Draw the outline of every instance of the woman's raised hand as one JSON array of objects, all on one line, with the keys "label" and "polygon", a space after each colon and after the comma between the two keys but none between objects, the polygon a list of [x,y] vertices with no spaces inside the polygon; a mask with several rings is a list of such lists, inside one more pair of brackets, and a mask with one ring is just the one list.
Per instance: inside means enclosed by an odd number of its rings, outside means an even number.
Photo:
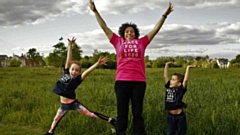
[{"label": "woman's raised hand", "polygon": [[173,7],[171,2],[169,2],[169,6],[165,13],[163,14],[167,16],[168,15],[173,11]]},{"label": "woman's raised hand", "polygon": [[96,8],[93,0],[90,0],[90,8],[94,13],[96,10]]}]

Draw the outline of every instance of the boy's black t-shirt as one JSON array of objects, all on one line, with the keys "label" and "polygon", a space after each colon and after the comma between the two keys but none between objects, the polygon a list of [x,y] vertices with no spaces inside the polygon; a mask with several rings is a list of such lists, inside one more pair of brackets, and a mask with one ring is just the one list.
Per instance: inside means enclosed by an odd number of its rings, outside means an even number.
[{"label": "boy's black t-shirt", "polygon": [[174,110],[182,108],[186,108],[186,104],[183,102],[182,101],[184,95],[187,90],[186,86],[185,89],[182,84],[180,86],[172,88],[170,88],[170,81],[168,81],[165,85],[166,90],[165,101],[165,109],[168,110]]},{"label": "boy's black t-shirt", "polygon": [[58,80],[55,85],[54,90],[53,88],[53,93],[54,93],[67,98],[74,99],[76,98],[76,95],[75,91],[78,86],[79,85],[81,84],[83,80],[81,78],[81,74],[74,78],[71,78],[68,67],[67,69],[64,69],[64,73],[62,75]]}]

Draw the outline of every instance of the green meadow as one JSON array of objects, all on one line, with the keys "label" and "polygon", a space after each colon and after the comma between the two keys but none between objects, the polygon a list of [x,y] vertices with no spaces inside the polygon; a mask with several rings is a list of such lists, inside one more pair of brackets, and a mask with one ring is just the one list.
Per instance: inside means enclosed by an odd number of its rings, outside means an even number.
[{"label": "green meadow", "polygon": [[[57,68],[34,68],[0,68],[0,135],[40,135],[48,131],[57,110],[60,104],[58,96],[52,93],[52,89],[57,79],[61,76],[62,70]],[[188,90],[185,95],[184,100],[188,106],[185,110],[187,116],[188,128],[188,135],[240,135],[240,73],[239,69],[210,69],[196,68],[190,70],[190,77],[188,85]],[[99,69],[95,69],[76,90],[78,100],[91,110],[102,113],[106,115],[116,117],[116,103],[114,89],[115,70]],[[164,100],[165,92],[163,76],[163,69],[159,68],[153,69],[149,67],[146,71],[147,79],[147,88],[144,101],[144,110],[143,115],[146,127],[147,135],[166,135],[166,125],[164,105]],[[56,135],[113,135],[112,130],[112,126],[106,122],[98,119],[90,118],[81,114],[76,111],[69,111],[61,121],[56,129]],[[176,72],[184,73],[186,69],[180,68],[170,68],[169,74]],[[132,118],[130,110],[129,118],[128,135],[132,134],[131,120]]]}]

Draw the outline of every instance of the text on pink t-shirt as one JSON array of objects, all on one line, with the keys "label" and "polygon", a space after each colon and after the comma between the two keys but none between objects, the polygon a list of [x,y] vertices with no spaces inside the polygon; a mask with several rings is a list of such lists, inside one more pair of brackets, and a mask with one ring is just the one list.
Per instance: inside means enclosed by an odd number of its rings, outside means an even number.
[{"label": "text on pink t-shirt", "polygon": [[145,63],[144,59],[145,51],[146,48],[149,43],[149,39],[148,39],[147,35],[138,39],[131,40],[129,41],[113,33],[110,43],[114,46],[117,56],[117,65],[116,76],[115,80],[118,81],[141,81],[146,82],[145,69]]}]

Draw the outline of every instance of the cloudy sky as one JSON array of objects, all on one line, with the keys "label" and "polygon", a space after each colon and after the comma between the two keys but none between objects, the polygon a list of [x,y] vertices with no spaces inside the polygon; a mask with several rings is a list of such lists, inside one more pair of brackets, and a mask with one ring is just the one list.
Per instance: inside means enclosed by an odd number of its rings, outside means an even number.
[{"label": "cloudy sky", "polygon": [[[174,0],[170,1],[160,0],[95,0],[95,4],[97,8],[109,27],[115,32],[118,33],[118,28],[122,23],[131,22],[137,24],[140,30],[140,36],[147,34],[154,26],[168,7],[168,2],[173,2],[174,10],[168,17],[159,33],[155,37],[147,48],[146,53],[152,59],[163,56],[191,55],[196,56],[203,56],[208,55],[212,58],[217,57],[232,59],[238,54],[240,54],[240,0]],[[46,56],[54,50],[53,46],[59,42],[59,38],[63,36],[63,42],[67,44],[67,39],[75,36],[77,39],[77,44],[83,49],[83,55],[91,56],[94,49],[104,52],[107,51],[111,53],[115,53],[114,49],[105,36],[89,8],[89,0],[4,0],[0,0],[0,55],[5,55],[12,56],[13,53],[19,55],[26,53],[31,48],[36,48],[38,52]]]}]

